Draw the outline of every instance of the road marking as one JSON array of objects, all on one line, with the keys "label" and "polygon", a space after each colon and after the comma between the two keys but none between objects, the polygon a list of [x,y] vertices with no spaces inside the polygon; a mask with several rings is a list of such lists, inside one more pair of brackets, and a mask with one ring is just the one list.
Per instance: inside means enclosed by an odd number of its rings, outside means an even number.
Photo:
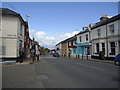
[{"label": "road marking", "polygon": [[91,66],[90,66],[86,64],[76,63],[87,67],[88,67],[100,70],[105,71],[107,70],[100,68],[97,67]]},{"label": "road marking", "polygon": [[38,75],[37,78],[39,80],[48,80],[49,79],[47,75]]}]

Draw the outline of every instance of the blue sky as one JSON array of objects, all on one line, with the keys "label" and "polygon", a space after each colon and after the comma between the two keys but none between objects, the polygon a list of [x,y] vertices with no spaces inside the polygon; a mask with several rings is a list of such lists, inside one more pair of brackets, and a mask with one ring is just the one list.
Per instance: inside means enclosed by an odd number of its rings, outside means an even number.
[{"label": "blue sky", "polygon": [[[118,3],[116,2],[15,2],[9,2],[5,3],[2,3],[2,7],[5,8],[13,9],[15,11],[21,14],[25,21],[26,19],[26,15],[30,15],[29,19],[28,17],[30,31],[32,32],[31,37],[33,37],[33,32],[34,34],[34,36],[39,43],[43,46],[50,48],[54,48],[54,45],[60,41],[73,35],[73,34],[76,30],[77,32],[81,30],[83,26],[87,26],[91,23],[95,23],[98,21],[102,14],[105,14],[109,16],[114,16],[118,14]],[[14,8],[9,7],[12,5]],[[64,36],[65,34],[65,38]]]}]

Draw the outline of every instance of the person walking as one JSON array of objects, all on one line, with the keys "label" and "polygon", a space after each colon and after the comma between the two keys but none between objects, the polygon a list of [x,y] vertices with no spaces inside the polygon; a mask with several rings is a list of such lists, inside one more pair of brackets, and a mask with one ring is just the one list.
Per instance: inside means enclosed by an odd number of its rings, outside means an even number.
[{"label": "person walking", "polygon": [[23,61],[23,59],[24,53],[22,48],[20,48],[19,51],[19,57],[17,61],[18,62],[22,63]]},{"label": "person walking", "polygon": [[35,46],[33,45],[30,51],[31,53],[32,60],[34,63],[36,54],[35,50]]},{"label": "person walking", "polygon": [[37,61],[39,61],[40,52],[38,48],[36,52]]}]

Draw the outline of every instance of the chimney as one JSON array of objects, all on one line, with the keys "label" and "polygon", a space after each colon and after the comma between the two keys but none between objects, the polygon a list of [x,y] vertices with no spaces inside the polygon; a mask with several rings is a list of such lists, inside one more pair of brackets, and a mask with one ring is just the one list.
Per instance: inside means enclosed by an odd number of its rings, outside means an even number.
[{"label": "chimney", "polygon": [[102,18],[101,16],[100,21],[104,21],[108,19],[107,15],[102,15]]},{"label": "chimney", "polygon": [[87,27],[83,27],[82,31],[83,30],[84,31],[89,28]]},{"label": "chimney", "polygon": [[93,27],[95,25],[93,24],[89,24],[89,28]]}]

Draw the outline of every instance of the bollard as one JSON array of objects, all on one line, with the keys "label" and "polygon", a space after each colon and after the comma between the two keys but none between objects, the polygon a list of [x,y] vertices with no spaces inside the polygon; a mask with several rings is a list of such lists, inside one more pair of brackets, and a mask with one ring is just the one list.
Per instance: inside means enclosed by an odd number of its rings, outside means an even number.
[{"label": "bollard", "polygon": [[87,60],[88,58],[88,53],[87,55]]},{"label": "bollard", "polygon": [[83,59],[83,53],[82,55],[82,61]]},{"label": "bollard", "polygon": [[79,58],[79,53],[78,55],[78,60]]},{"label": "bollard", "polygon": [[77,55],[76,53],[76,57],[77,59]]}]

